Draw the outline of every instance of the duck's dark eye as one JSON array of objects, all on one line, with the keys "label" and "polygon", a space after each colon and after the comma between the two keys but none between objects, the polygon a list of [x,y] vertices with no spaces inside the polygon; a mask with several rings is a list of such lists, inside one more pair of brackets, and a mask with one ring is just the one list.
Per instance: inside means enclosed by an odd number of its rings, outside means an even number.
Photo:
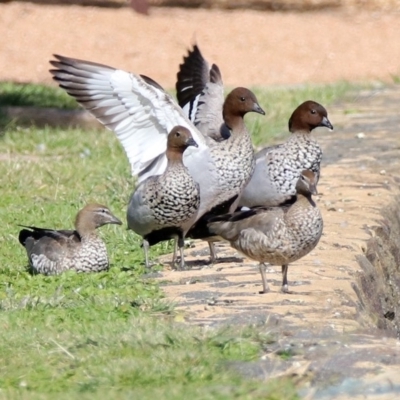
[{"label": "duck's dark eye", "polygon": [[180,137],[180,132],[176,132],[176,137]]},{"label": "duck's dark eye", "polygon": [[315,109],[312,109],[311,112],[311,114],[316,114],[317,113]]},{"label": "duck's dark eye", "polygon": [[243,97],[240,97],[240,100],[243,102],[246,100],[245,97],[241,96]]}]

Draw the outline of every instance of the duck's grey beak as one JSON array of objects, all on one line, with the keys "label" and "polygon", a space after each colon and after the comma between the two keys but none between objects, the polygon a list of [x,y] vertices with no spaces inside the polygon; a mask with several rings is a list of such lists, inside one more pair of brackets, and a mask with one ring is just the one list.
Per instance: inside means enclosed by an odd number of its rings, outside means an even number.
[{"label": "duck's grey beak", "polygon": [[253,111],[260,114],[265,115],[265,113],[263,109],[262,109],[258,103],[254,103],[252,111]]},{"label": "duck's grey beak", "polygon": [[116,217],[112,214],[109,217],[109,219],[107,223],[110,224],[115,224],[122,225],[122,222]]},{"label": "duck's grey beak", "polygon": [[192,137],[191,137],[186,140],[186,144],[187,146],[191,146],[198,147],[198,145]]},{"label": "duck's grey beak", "polygon": [[328,119],[328,118],[324,116],[321,122],[321,126],[323,126],[329,128],[329,129],[333,130],[333,126]]}]

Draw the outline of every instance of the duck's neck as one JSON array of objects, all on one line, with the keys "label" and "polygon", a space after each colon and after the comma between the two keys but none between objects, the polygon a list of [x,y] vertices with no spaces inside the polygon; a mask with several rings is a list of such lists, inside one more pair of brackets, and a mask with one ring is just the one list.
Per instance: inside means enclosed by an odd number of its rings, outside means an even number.
[{"label": "duck's neck", "polygon": [[292,137],[296,137],[300,138],[300,137],[305,139],[309,139],[313,137],[311,134],[311,131],[310,131],[306,129],[300,129],[292,132]]},{"label": "duck's neck", "polygon": [[298,193],[297,196],[296,204],[299,206],[306,207],[310,206],[312,207],[316,207],[316,204],[312,198],[312,196],[310,193],[306,194]]},{"label": "duck's neck", "polygon": [[97,236],[96,235],[96,227],[94,221],[84,219],[83,217],[82,219],[78,219],[75,224],[75,228],[82,240],[87,237]]},{"label": "duck's neck", "polygon": [[168,160],[167,169],[179,165],[183,165],[183,151],[180,151],[180,149],[168,149],[166,153],[167,159]]},{"label": "duck's neck", "polygon": [[297,129],[291,129],[291,131],[290,131],[294,137],[295,136],[310,137],[312,131],[308,129],[299,128]]},{"label": "duck's neck", "polygon": [[224,115],[224,118],[225,124],[231,132],[232,136],[234,136],[240,134],[245,126],[244,123],[243,116],[239,115],[235,115],[229,114],[228,115]]},{"label": "duck's neck", "polygon": [[97,234],[96,231],[94,231],[89,233],[83,234],[84,235],[79,234],[81,242],[84,243],[89,243],[94,241],[92,240],[101,240]]}]

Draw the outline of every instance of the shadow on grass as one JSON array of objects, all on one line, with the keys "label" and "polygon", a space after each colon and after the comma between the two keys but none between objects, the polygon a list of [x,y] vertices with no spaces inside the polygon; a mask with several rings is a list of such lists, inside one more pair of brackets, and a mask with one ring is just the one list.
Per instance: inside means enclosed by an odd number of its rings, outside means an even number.
[{"label": "shadow on grass", "polygon": [[68,127],[73,126],[77,126],[92,127],[93,122],[83,110],[79,109],[79,105],[61,89],[55,87],[37,84],[30,84],[7,82],[0,82],[0,132],[4,132],[8,130],[13,129],[17,126],[30,126],[34,125],[39,127],[50,126]]}]

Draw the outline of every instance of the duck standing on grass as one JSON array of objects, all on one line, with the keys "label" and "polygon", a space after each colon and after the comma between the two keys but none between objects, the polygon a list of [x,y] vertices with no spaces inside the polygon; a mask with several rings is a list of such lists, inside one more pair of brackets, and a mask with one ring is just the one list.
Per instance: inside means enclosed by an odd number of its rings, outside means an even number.
[{"label": "duck standing on grass", "polygon": [[96,234],[96,229],[107,224],[116,224],[121,225],[122,223],[118,218],[114,216],[106,206],[98,204],[88,204],[83,209],[78,212],[75,222],[75,230],[59,230],[47,229],[21,225],[26,229],[21,230],[19,234],[19,242],[25,247],[32,272],[48,275],[56,275],[68,270],[74,270],[77,272],[100,272],[108,269],[109,263],[107,251],[104,241]]},{"label": "duck standing on grass", "polygon": [[[185,234],[195,221],[200,203],[200,187],[192,178],[182,161],[184,151],[190,146],[198,147],[189,130],[182,126],[175,126],[168,135],[166,156],[168,161],[166,169],[162,175],[152,176],[140,183],[132,195],[127,210],[127,217],[128,227],[143,237],[143,244],[146,267],[149,267],[148,249],[150,245],[173,238],[178,238],[177,243],[180,250],[180,266],[182,270],[185,266],[183,250]],[[176,245],[172,262],[174,266],[176,259]]]},{"label": "duck standing on grass", "polygon": [[265,263],[282,266],[282,292],[289,293],[287,277],[288,265],[306,255],[316,247],[322,234],[323,224],[321,213],[312,198],[312,194],[317,194],[316,186],[318,178],[318,174],[310,170],[306,170],[301,173],[296,185],[296,198],[292,204],[273,207],[256,207],[246,211],[239,211],[231,215],[219,216],[210,220],[208,224],[210,231],[228,241],[232,247],[254,260],[258,261],[263,284],[263,294],[269,291],[265,273]]}]

